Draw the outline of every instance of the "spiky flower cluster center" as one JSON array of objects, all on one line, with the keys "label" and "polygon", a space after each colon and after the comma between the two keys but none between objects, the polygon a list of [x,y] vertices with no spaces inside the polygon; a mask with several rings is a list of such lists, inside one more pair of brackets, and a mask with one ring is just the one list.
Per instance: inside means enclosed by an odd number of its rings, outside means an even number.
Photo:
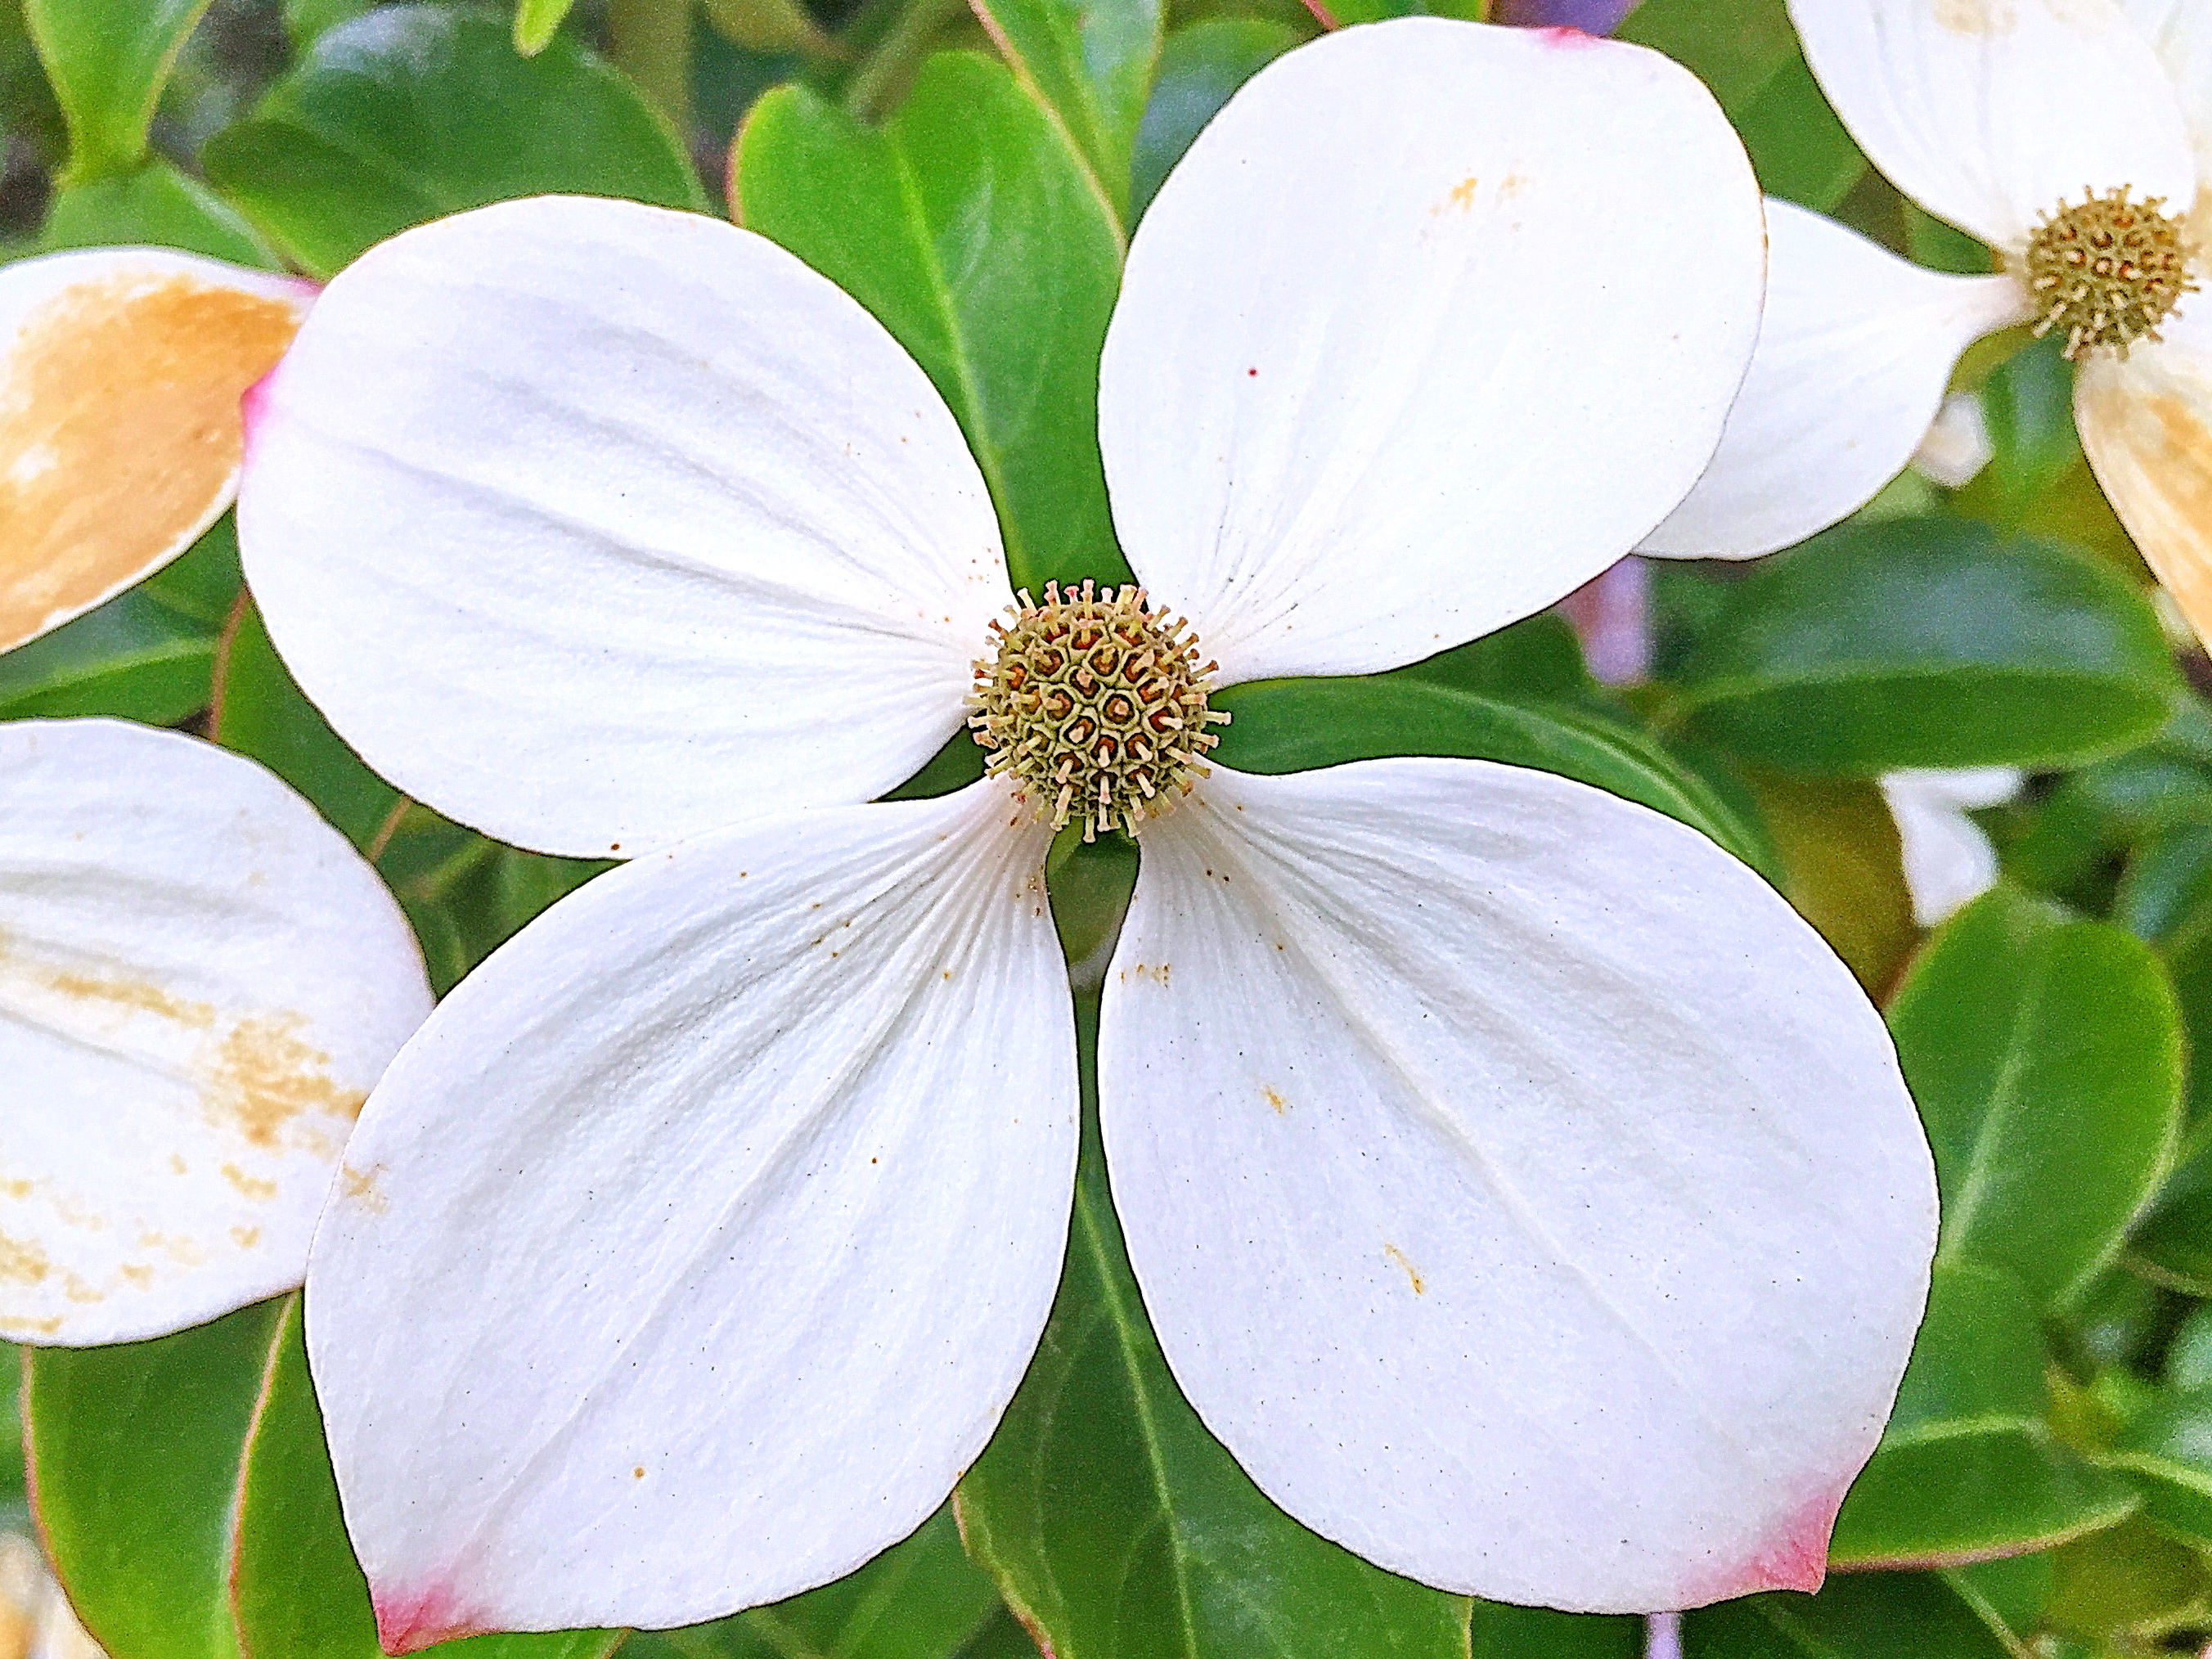
[{"label": "spiky flower cluster center", "polygon": [[975,662],[969,725],[989,753],[988,771],[1014,775],[1022,794],[1056,830],[1076,817],[1085,823],[1085,840],[1116,826],[1133,833],[1146,818],[1166,813],[1207,771],[1201,759],[1219,740],[1206,728],[1231,718],[1207,707],[1213,662],[1200,663],[1197,641],[1185,620],[1152,611],[1141,587],[1098,590],[1087,580],[1079,592],[1048,583],[1042,605],[1024,591],[1004,620],[992,622],[989,653]]},{"label": "spiky flower cluster center", "polygon": [[2028,241],[2025,281],[2041,314],[2034,331],[2039,337],[2056,328],[2065,331],[2065,356],[2076,360],[2098,347],[2112,347],[2124,359],[2131,345],[2142,339],[2159,340],[2158,327],[2186,294],[2198,288],[2190,269],[2191,253],[2177,218],[2166,213],[2162,197],[2139,203],[2130,200],[2131,186],[2101,194],[2091,189],[2083,203],[2047,214]]}]

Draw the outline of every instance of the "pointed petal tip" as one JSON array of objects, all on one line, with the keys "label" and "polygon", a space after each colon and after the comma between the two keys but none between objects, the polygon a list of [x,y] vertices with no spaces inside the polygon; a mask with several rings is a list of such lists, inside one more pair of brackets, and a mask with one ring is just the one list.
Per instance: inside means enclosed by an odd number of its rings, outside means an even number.
[{"label": "pointed petal tip", "polygon": [[1808,1501],[1769,1534],[1749,1559],[1712,1571],[1694,1585],[1683,1605],[1696,1607],[1767,1591],[1786,1589],[1813,1593],[1822,1588],[1827,1573],[1829,1541],[1847,1486],[1831,1493],[1822,1493]]},{"label": "pointed petal tip", "polygon": [[464,1608],[457,1593],[448,1585],[434,1584],[427,1588],[390,1594],[378,1593],[371,1597],[380,1649],[387,1655],[397,1656],[414,1653],[444,1642],[489,1633],[489,1627]]}]

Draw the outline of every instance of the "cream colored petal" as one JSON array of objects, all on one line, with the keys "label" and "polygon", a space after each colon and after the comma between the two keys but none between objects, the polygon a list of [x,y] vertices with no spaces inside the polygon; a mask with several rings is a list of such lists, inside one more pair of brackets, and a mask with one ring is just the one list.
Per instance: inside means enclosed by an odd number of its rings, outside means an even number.
[{"label": "cream colored petal", "polygon": [[2100,483],[2144,556],[2201,639],[2212,642],[2212,304],[2199,295],[2166,325],[2165,341],[2136,346],[2124,360],[2104,351],[2093,353],[2080,367],[2075,382],[2075,414],[2082,444]]},{"label": "cream colored petal", "polygon": [[313,284],[165,250],[123,247],[67,252],[0,267],[0,652],[24,643],[134,584],[189,547],[231,503],[243,450],[240,396],[276,364],[315,297]]}]

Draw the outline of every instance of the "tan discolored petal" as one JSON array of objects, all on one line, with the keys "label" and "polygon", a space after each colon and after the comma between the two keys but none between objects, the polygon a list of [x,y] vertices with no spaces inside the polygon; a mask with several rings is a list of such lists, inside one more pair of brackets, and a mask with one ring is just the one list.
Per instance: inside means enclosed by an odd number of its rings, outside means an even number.
[{"label": "tan discolored petal", "polygon": [[228,506],[234,493],[244,447],[240,398],[283,356],[315,295],[309,283],[161,250],[104,249],[52,255],[0,270],[0,329],[7,355],[0,376],[0,651],[14,647],[102,602],[183,552]]},{"label": "tan discolored petal", "polygon": [[2145,558],[2202,640],[2212,641],[2212,307],[2198,301],[2193,328],[2185,312],[2160,343],[2137,346],[2125,360],[2101,352],[2082,363],[2075,383],[2075,414],[2082,444],[2101,486]]}]

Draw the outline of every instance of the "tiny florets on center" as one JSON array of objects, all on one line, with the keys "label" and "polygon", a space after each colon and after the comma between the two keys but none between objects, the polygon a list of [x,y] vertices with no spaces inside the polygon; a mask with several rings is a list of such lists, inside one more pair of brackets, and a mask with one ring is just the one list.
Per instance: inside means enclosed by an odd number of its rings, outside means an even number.
[{"label": "tiny florets on center", "polygon": [[1200,664],[1197,642],[1186,621],[1150,610],[1143,589],[1132,586],[1100,591],[1086,580],[1079,592],[1048,583],[1042,605],[1024,591],[1005,620],[993,620],[990,653],[975,662],[969,724],[989,754],[988,772],[1013,775],[1023,794],[1056,830],[1075,816],[1085,819],[1085,841],[1116,826],[1133,833],[1145,818],[1164,814],[1207,772],[1201,757],[1219,741],[1206,726],[1229,722],[1230,715],[1207,707],[1214,663]]},{"label": "tiny florets on center", "polygon": [[2131,186],[2101,194],[2089,189],[2082,204],[2048,213],[2028,240],[2025,281],[2041,314],[2033,331],[2039,337],[2055,328],[2065,330],[2067,358],[2077,360],[2096,347],[2110,346],[2124,359],[2131,345],[2142,339],[2159,340],[2158,326],[2197,284],[2189,270],[2191,254],[2179,220],[2163,211],[2164,198],[2131,202]]}]

